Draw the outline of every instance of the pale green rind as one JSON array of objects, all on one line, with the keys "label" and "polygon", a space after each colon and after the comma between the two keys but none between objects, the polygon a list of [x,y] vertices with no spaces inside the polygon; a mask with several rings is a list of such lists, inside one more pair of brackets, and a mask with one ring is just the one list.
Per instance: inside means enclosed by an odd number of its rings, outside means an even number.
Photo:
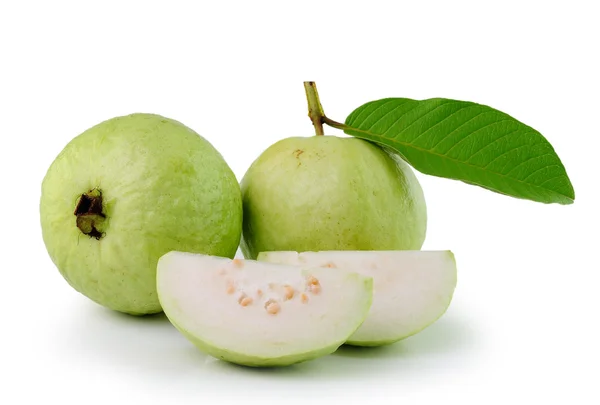
[{"label": "pale green rind", "polygon": [[[72,140],[55,159],[43,180],[40,207],[42,235],[50,257],[71,286],[94,301],[111,309],[136,315],[161,312],[155,284],[157,259],[171,249],[233,257],[239,244],[242,219],[241,193],[235,176],[218,151],[206,140],[179,122],[152,114],[134,114],[111,119],[94,126]],[[79,196],[95,187],[102,190],[107,218],[105,237],[98,241],[83,234],[76,227],[74,211]]]},{"label": "pale green rind", "polygon": [[272,145],[251,165],[241,182],[244,212],[243,233],[241,247],[246,258],[256,258],[260,251],[369,250],[419,250],[425,240],[427,220],[425,200],[422,189],[412,169],[401,159],[390,154],[372,143],[356,138],[343,138],[332,136],[289,137]]},{"label": "pale green rind", "polygon": [[[347,338],[337,341],[326,347],[319,348],[313,351],[292,354],[284,356],[271,358],[265,357],[252,356],[241,353],[234,352],[221,347],[216,343],[203,341],[180,326],[178,321],[170,316],[169,308],[165,304],[165,313],[174,327],[199,349],[209,355],[222,360],[244,366],[251,367],[282,367],[300,363],[316,359],[330,354],[336,351],[339,347],[345,343]],[[369,292],[368,299],[365,303],[363,313],[355,314],[356,318],[356,327],[352,333],[358,329],[368,314],[372,301],[372,278],[364,278],[354,273],[353,277],[359,278],[363,278],[364,289]]]}]

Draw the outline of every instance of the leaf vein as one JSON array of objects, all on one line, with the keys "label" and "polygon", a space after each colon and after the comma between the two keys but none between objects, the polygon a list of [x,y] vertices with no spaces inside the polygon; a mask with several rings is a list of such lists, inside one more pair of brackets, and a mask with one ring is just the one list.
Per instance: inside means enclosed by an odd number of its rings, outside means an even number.
[{"label": "leaf vein", "polygon": [[[395,99],[392,98],[384,102],[376,108],[369,114],[364,118],[362,122],[364,123],[369,118],[376,112],[380,110],[385,106],[393,102]],[[356,123],[356,120],[355,121]]]},{"label": "leaf vein", "polygon": [[[453,101],[447,101],[443,103],[442,103],[431,110],[422,115],[402,130],[400,133],[401,134],[403,133],[409,128],[428,115],[434,112],[443,106],[451,103]],[[398,121],[397,119],[396,122]],[[394,123],[392,126],[393,127]],[[386,133],[382,134],[383,135]]]},{"label": "leaf vein", "polygon": [[[394,112],[400,107],[402,106],[402,104],[395,107],[386,113],[384,114],[373,123],[368,129],[368,130],[372,130],[379,122],[389,115]],[[417,105],[409,110],[405,113],[399,116],[395,122],[396,122],[407,113],[411,111],[419,105],[417,103]]]},{"label": "leaf vein", "polygon": [[531,173],[526,177],[522,180],[525,181],[531,177],[531,176],[540,171],[549,168],[556,167],[560,167],[560,165],[556,164],[552,164],[554,165],[547,165],[541,168],[537,169]]},{"label": "leaf vein", "polygon": [[[520,128],[517,128],[517,129],[501,136],[502,137],[497,138],[491,142],[485,145],[477,151],[472,154],[469,158],[469,162],[472,159],[481,152],[490,146],[494,144],[500,140],[520,130]],[[522,145],[525,146],[529,146],[527,145]]]},{"label": "leaf vein", "polygon": [[[549,152],[543,154],[532,157],[531,157],[520,163],[514,167],[508,172],[506,174],[508,175],[521,166],[531,161],[532,160],[542,157],[551,155],[553,154]],[[535,171],[529,175],[524,179],[522,180],[525,180],[535,173],[539,170],[541,170],[549,166],[545,166]],[[536,146],[534,145],[522,145],[519,147],[532,146]]]},{"label": "leaf vein", "polygon": [[520,145],[516,147],[514,147],[504,152],[493,159],[484,166],[483,165],[483,169],[487,169],[491,164],[507,154],[519,149],[525,145]]},{"label": "leaf vein", "polygon": [[503,119],[501,120],[492,122],[492,123],[487,124],[468,134],[463,138],[455,144],[448,150],[444,153],[446,154],[450,153],[453,149],[459,145],[464,141],[474,134],[488,127],[501,122],[510,121],[510,119]]},{"label": "leaf vein", "polygon": [[540,187],[548,182],[552,180],[554,180],[561,177],[566,177],[566,175],[565,174],[561,174],[556,176],[555,176],[551,178],[547,179],[539,185]]},{"label": "leaf vein", "polygon": [[486,112],[487,111],[484,111],[480,113],[471,118],[460,125],[448,134],[441,139],[440,141],[436,142],[436,144],[429,148],[431,149],[429,150],[433,150],[440,144],[450,136],[453,134],[465,125],[478,117]]},{"label": "leaf vein", "polygon": [[[415,143],[420,137],[427,133],[432,129],[441,124],[448,119],[457,114],[461,111],[466,109],[469,108],[476,106],[477,105],[468,105],[464,107],[463,107],[449,115],[440,121],[436,123],[425,131],[420,134],[415,138],[411,141],[411,143]],[[480,113],[473,117],[467,121],[467,122],[482,114],[483,113]],[[462,124],[458,127],[460,128],[463,124]]]}]

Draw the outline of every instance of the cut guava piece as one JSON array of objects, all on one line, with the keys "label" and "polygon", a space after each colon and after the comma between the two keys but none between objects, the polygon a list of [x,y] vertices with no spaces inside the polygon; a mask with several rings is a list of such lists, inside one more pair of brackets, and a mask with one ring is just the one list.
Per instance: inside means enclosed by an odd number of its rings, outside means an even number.
[{"label": "cut guava piece", "polygon": [[342,270],[305,266],[294,266],[181,252],[169,252],[159,259],[157,269],[157,289],[160,303],[166,315],[174,326],[201,350],[214,357],[233,363],[253,367],[283,366],[314,359],[332,353],[354,333],[366,318],[372,301],[372,277]]},{"label": "cut guava piece", "polygon": [[373,302],[368,317],[357,331],[347,340],[346,344],[360,346],[379,346],[394,343],[421,331],[433,323],[445,313],[451,302],[457,282],[457,272],[455,259],[452,251],[344,251],[298,252],[287,251],[273,252],[261,252],[257,260],[273,263],[308,266],[318,266],[330,269],[343,269],[349,272],[356,272],[373,278]]}]

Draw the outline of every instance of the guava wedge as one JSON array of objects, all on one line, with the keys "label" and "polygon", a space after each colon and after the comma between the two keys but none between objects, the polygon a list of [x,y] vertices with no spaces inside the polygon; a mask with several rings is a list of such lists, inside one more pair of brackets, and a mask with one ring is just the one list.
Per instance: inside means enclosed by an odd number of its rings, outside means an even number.
[{"label": "guava wedge", "polygon": [[358,346],[379,346],[394,343],[419,332],[433,323],[445,313],[451,302],[457,282],[457,273],[454,255],[451,251],[337,251],[303,252],[279,251],[281,252],[261,252],[257,260],[275,263],[308,266],[318,266],[330,269],[343,269],[349,272],[356,272],[373,278],[373,302],[368,317],[357,331],[347,340],[346,344]]},{"label": "guava wedge", "polygon": [[310,360],[332,353],[356,331],[367,316],[372,300],[372,278],[343,270],[285,265],[180,252],[169,252],[159,259],[157,269],[157,291],[162,308],[173,325],[201,350],[212,356],[232,363],[255,367],[284,366]]}]

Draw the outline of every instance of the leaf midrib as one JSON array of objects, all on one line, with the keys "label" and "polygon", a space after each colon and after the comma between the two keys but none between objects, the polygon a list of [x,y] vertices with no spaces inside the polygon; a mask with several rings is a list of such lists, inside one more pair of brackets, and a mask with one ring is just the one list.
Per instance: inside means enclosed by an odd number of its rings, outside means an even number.
[{"label": "leaf midrib", "polygon": [[[361,133],[378,139],[382,139],[425,153],[429,153],[452,162],[468,166],[474,169],[481,170],[485,172],[491,173],[500,177],[514,181],[531,187],[539,188],[564,197],[571,201],[574,199],[568,195],[564,194],[552,189],[517,179],[492,170],[486,170],[481,167],[449,157],[445,155],[404,142],[396,140],[395,138],[389,138],[364,130],[353,127],[348,127],[349,130]],[[566,176],[562,174],[556,177],[557,178]],[[457,180],[464,180],[459,178],[454,178]],[[564,168],[561,164],[561,167],[564,171]],[[499,189],[495,191],[502,192]]]}]

